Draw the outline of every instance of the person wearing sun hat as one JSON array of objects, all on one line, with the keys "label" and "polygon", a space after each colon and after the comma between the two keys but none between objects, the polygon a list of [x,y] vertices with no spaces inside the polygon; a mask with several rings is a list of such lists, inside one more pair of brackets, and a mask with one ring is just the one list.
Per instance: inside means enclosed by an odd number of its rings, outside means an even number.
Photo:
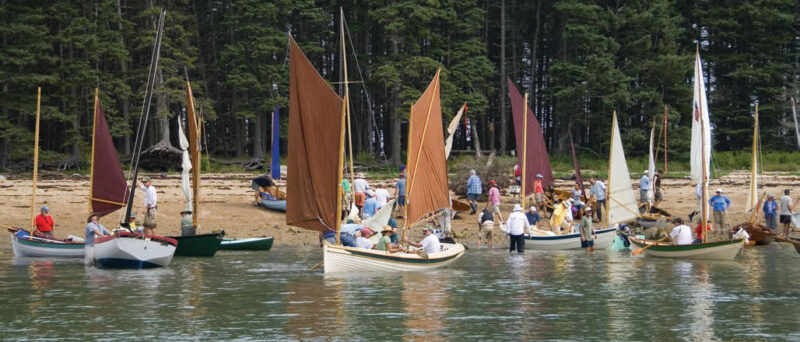
[{"label": "person wearing sun hat", "polygon": [[389,253],[393,253],[401,251],[403,249],[396,245],[391,242],[391,236],[394,232],[393,228],[389,226],[385,226],[381,232],[381,236],[377,244],[375,249],[384,251],[388,251]]},{"label": "person wearing sun hat", "polygon": [[509,235],[510,243],[509,252],[512,252],[516,249],[519,254],[524,253],[524,234],[527,230],[528,235],[531,235],[530,225],[526,216],[522,212],[522,208],[520,204],[515,204],[512,212],[507,219],[505,232]]},{"label": "person wearing sun hat", "polygon": [[51,215],[49,215],[49,208],[46,206],[42,206],[40,209],[40,214],[36,216],[34,220],[35,228],[33,234],[35,237],[47,239],[55,239],[54,234],[53,236],[54,221]]},{"label": "person wearing sun hat", "polygon": [[721,188],[717,188],[715,196],[708,200],[709,204],[713,209],[714,225],[723,231],[729,228],[726,221],[727,221],[726,212],[730,206],[731,202],[729,198],[723,194],[723,190]]},{"label": "person wearing sun hat", "polygon": [[94,244],[95,238],[113,234],[99,223],[99,215],[96,213],[91,213],[88,218],[85,228],[85,257],[84,261],[86,265],[94,265]]}]

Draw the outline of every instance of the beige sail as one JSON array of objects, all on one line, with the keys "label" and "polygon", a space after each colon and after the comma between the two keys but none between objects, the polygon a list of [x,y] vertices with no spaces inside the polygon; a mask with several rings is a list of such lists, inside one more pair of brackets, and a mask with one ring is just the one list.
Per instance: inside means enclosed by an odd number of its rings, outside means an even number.
[{"label": "beige sail", "polygon": [[630,176],[623,149],[617,119],[616,112],[613,113],[612,128],[611,146],[609,158],[608,201],[607,200],[608,212],[608,225],[634,220],[638,217],[638,210],[637,203],[634,192],[631,185]]}]

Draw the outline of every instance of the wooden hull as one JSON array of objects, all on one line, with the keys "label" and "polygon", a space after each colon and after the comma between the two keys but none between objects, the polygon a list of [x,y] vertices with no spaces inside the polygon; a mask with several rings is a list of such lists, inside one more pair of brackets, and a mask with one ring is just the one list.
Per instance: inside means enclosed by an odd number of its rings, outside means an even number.
[{"label": "wooden hull", "polygon": [[[742,239],[733,240],[707,243],[702,244],[680,245],[672,245],[664,243],[660,243],[643,250],[643,254],[654,257],[697,260],[732,260],[738,255],[743,246]],[[655,241],[648,241],[631,236],[630,235],[629,240],[632,244],[631,248],[641,248],[653,243]]]},{"label": "wooden hull", "polygon": [[749,235],[749,240],[753,242],[756,245],[768,245],[774,240],[773,237],[774,234],[766,227],[758,224],[754,227],[748,222],[734,226],[732,230],[734,233],[740,229],[744,229]]},{"label": "wooden hull", "polygon": [[174,254],[176,256],[199,257],[213,257],[220,247],[225,232],[220,233],[213,233],[190,236],[175,236],[169,237],[179,242]]},{"label": "wooden hull", "polygon": [[[550,236],[525,236],[525,249],[536,250],[558,250],[581,249],[580,233],[573,234]],[[597,239],[595,239],[595,249],[609,249],[613,243],[616,236],[616,229],[610,227],[609,229],[599,230],[596,231]]]},{"label": "wooden hull", "polygon": [[77,244],[52,241],[30,237],[19,237],[13,234],[11,234],[11,243],[12,249],[16,257],[35,257],[58,258],[83,258],[85,254],[84,244]]},{"label": "wooden hull", "polygon": [[175,240],[168,238],[159,236],[128,233],[118,233],[120,234],[97,239],[94,246],[94,261],[97,266],[107,268],[121,268],[138,269],[160,267],[165,267],[169,265],[175,252],[177,244]]},{"label": "wooden hull", "polygon": [[267,209],[284,212],[286,211],[286,200],[266,200],[262,199],[259,203],[261,203],[259,205]]},{"label": "wooden hull", "polygon": [[272,237],[268,237],[264,238],[259,238],[237,239],[222,239],[219,250],[270,250],[273,244],[274,238]]},{"label": "wooden hull", "polygon": [[657,207],[650,207],[650,210],[647,212],[646,206],[643,205],[639,207],[640,215],[637,219],[638,224],[646,228],[656,227],[659,228],[667,228],[674,217],[669,213],[664,210]]},{"label": "wooden hull", "polygon": [[429,254],[427,259],[423,258],[416,254],[406,253],[389,253],[385,251],[373,250],[335,245],[325,245],[323,249],[324,263],[324,273],[345,273],[362,274],[366,272],[395,272],[424,271],[443,267],[457,260],[463,255],[465,250],[463,245],[459,244],[441,243],[443,249],[440,253]]}]

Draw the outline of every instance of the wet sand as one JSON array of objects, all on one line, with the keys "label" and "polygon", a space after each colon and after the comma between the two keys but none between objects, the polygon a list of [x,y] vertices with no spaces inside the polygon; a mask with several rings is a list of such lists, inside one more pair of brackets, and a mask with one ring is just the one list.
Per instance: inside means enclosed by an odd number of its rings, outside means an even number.
[{"label": "wet sand", "polygon": [[[309,246],[318,244],[317,232],[286,226],[284,213],[271,211],[253,205],[253,192],[249,186],[253,174],[205,174],[203,178],[198,220],[199,224],[198,233],[204,233],[223,228],[230,237],[252,237],[275,236],[275,246]],[[47,205],[56,223],[55,234],[62,238],[70,234],[82,236],[84,227],[89,210],[87,201],[89,188],[88,177],[77,175],[71,177],[54,179],[50,178],[40,179],[37,184],[36,214],[40,206]],[[179,175],[146,174],[151,177],[158,192],[158,233],[162,235],[179,235],[180,212],[185,206],[185,200],[179,186],[180,180]],[[29,220],[31,200],[31,179],[12,178],[0,181],[0,226],[23,226]],[[745,213],[746,200],[749,189],[749,173],[742,170],[711,181],[710,192],[717,188],[722,188],[733,203],[728,214],[732,224],[743,222],[749,218],[749,214]],[[696,205],[694,188],[688,179],[664,179],[664,200],[659,207],[675,215],[686,217]],[[800,181],[800,177],[768,174],[761,177],[761,193],[768,192],[780,197],[786,187],[795,190]],[[477,216],[460,213],[453,221],[453,229],[464,237],[459,241],[471,246],[475,245],[477,233]],[[120,210],[101,219],[101,223],[109,229],[115,227],[124,211]],[[505,218],[515,203],[509,195],[503,193],[501,210]],[[369,179],[373,188],[384,187],[393,195],[393,189],[388,189],[393,180],[381,180]],[[137,191],[133,207],[140,219],[143,217],[141,191]],[[500,230],[496,228],[494,236],[495,248],[506,243]],[[558,180],[554,187],[567,189],[573,182]],[[418,229],[409,235],[411,239],[422,238]],[[2,239],[1,245],[9,245],[9,239]],[[638,180],[631,180],[632,186],[638,187]],[[799,193],[793,193],[793,199],[797,202]]]}]

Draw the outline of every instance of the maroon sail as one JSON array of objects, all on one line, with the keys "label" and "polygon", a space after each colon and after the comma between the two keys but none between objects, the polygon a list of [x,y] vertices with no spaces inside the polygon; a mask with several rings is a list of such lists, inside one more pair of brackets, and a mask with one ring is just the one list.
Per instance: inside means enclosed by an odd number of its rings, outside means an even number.
[{"label": "maroon sail", "polygon": [[90,202],[92,212],[97,213],[102,217],[119,209],[125,204],[128,197],[128,186],[119,161],[102,108],[100,101],[96,96],[91,169],[90,192]]},{"label": "maroon sail", "polygon": [[[536,174],[541,174],[543,177],[543,187],[553,182],[553,176],[545,143],[541,126],[532,111],[528,108],[527,133],[527,155],[525,169],[526,176],[525,185],[525,195],[531,195],[534,191],[534,182]],[[507,80],[513,116],[517,150],[518,164],[523,165],[522,147],[523,145],[523,113],[525,104],[523,98],[509,77]]]},{"label": "maroon sail", "polygon": [[576,153],[574,144],[571,133],[568,138],[570,138],[571,150],[573,160],[575,176],[576,184],[578,184],[581,190],[581,194],[585,196],[585,190],[583,180],[581,174],[577,156]]}]

